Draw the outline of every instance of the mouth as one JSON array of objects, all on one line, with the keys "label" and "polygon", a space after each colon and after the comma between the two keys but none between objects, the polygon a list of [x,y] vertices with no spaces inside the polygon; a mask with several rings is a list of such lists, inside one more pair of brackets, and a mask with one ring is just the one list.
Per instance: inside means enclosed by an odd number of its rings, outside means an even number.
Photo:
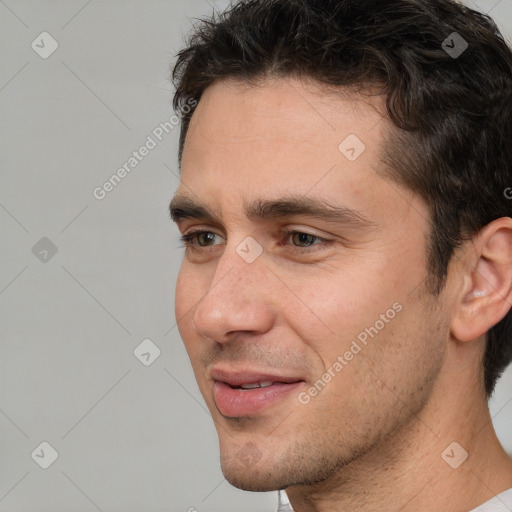
[{"label": "mouth", "polygon": [[284,400],[294,391],[298,392],[299,388],[305,384],[304,378],[250,371],[236,372],[215,368],[211,370],[210,375],[214,382],[213,390],[215,402],[221,414],[227,417],[239,417],[256,415]]},{"label": "mouth", "polygon": [[271,381],[263,381],[261,382],[257,382],[253,383],[243,384],[239,386],[235,386],[229,385],[234,389],[241,389],[246,390],[260,388],[265,388],[273,385],[275,383]]}]

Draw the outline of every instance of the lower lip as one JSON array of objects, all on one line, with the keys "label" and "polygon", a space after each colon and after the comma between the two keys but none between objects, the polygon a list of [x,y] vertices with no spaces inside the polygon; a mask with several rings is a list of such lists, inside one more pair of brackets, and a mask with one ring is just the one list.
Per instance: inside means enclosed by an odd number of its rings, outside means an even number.
[{"label": "lower lip", "polygon": [[288,384],[284,383],[276,383],[270,386],[262,388],[255,388],[246,390],[234,389],[229,385],[223,382],[216,381],[214,384],[214,398],[219,410],[224,416],[231,417],[237,417],[253,415],[261,411],[282,399],[294,391],[298,393],[298,389],[305,383],[301,382],[292,383]]}]

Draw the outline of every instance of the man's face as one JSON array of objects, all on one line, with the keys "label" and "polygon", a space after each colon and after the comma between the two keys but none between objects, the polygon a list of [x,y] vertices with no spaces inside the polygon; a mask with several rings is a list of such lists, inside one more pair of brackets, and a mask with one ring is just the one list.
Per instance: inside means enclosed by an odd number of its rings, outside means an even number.
[{"label": "man's face", "polygon": [[[428,207],[413,193],[382,176],[379,155],[388,126],[383,99],[375,96],[372,104],[347,92],[339,98],[296,80],[278,79],[256,86],[221,81],[207,89],[192,118],[183,154],[181,180],[177,195],[203,207],[212,218],[187,206],[175,211],[183,235],[198,230],[204,232],[192,239],[182,262],[176,289],[176,314],[179,330],[189,355],[201,391],[218,430],[223,473],[233,485],[249,490],[268,490],[322,481],[334,476],[341,467],[376,450],[394,434],[405,430],[428,402],[439,370],[449,331],[448,316],[424,290],[427,274],[426,239],[429,233]],[[312,214],[304,209],[308,202],[322,205],[332,215]],[[261,383],[265,387],[240,386]]]}]

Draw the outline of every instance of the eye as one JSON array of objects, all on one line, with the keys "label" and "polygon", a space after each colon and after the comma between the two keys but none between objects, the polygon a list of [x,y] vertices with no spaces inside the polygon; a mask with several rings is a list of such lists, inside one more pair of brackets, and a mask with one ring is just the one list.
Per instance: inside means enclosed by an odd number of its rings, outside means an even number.
[{"label": "eye", "polygon": [[[281,241],[277,246],[284,247],[291,252],[304,253],[310,253],[314,251],[325,249],[334,242],[319,236],[296,230],[285,229],[281,231]],[[195,250],[207,250],[213,246],[222,244],[224,241],[222,237],[214,232],[203,230],[196,230],[183,235],[178,239],[184,243],[185,248],[191,248]]]},{"label": "eye", "polygon": [[287,236],[291,236],[292,240],[294,244],[300,247],[308,247],[314,245],[318,245],[313,242],[317,240],[321,242],[323,239],[317,236],[308,233],[296,231],[289,231]]},{"label": "eye", "polygon": [[319,236],[296,230],[286,229],[282,232],[283,240],[278,245],[286,247],[290,252],[294,252],[306,255],[310,253],[326,249],[334,243],[333,239],[332,241]]},{"label": "eye", "polygon": [[212,245],[218,245],[210,243],[218,236],[215,232],[197,230],[183,235],[179,239],[187,246],[208,247]]}]

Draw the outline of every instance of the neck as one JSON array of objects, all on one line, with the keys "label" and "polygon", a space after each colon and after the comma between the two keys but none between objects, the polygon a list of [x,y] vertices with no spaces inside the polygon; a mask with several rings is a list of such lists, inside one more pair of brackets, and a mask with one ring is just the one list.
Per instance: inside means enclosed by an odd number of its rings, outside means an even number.
[{"label": "neck", "polygon": [[[424,512],[435,510],[450,512],[469,511],[500,493],[512,487],[512,460],[504,451],[495,435],[485,395],[478,390],[469,388],[463,383],[450,383],[451,389],[441,377],[429,402],[420,413],[387,439],[381,439],[379,443],[364,455],[346,465],[329,479],[311,486],[295,486],[286,490],[295,512],[371,512],[376,511]],[[454,469],[464,455],[463,449],[468,453],[467,459]],[[451,399],[447,397],[449,388]]]}]

